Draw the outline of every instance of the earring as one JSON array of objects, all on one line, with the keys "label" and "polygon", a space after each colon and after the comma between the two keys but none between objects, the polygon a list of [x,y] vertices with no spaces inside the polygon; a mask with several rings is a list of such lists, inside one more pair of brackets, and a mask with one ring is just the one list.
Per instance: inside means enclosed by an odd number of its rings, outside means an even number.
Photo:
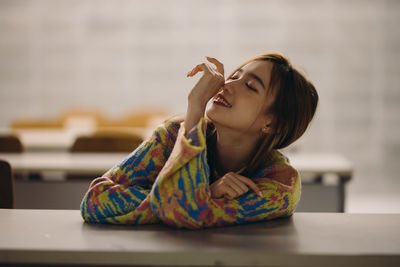
[{"label": "earring", "polygon": [[262,128],[262,130],[265,134],[267,132],[268,128],[266,126]]}]

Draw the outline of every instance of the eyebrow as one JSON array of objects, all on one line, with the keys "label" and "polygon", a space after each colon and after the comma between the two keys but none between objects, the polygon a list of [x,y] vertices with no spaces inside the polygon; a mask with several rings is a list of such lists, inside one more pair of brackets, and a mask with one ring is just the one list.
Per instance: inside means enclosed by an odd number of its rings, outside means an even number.
[{"label": "eyebrow", "polygon": [[[248,72],[248,75],[253,78],[260,83],[263,87],[265,90],[265,86],[261,78],[255,74],[251,72]],[[243,69],[241,68],[236,71],[238,72],[243,72]]]}]

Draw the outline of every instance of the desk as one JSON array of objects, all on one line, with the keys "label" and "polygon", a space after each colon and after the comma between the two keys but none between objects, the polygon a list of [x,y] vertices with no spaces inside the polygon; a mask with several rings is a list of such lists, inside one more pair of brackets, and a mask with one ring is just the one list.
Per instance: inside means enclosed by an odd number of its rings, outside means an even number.
[{"label": "desk", "polygon": [[[130,153],[81,153],[47,152],[27,152],[25,153],[0,153],[0,158],[8,161],[12,166],[14,171],[64,171],[72,173],[91,173],[95,172],[102,173],[121,161],[125,157]],[[319,176],[328,173],[336,174],[346,181],[352,175],[353,167],[351,163],[343,156],[336,154],[300,154],[287,154],[292,165],[304,176],[312,175]]]},{"label": "desk", "polygon": [[14,172],[37,172],[60,171],[78,174],[94,174],[92,173],[102,174],[116,164],[121,162],[130,153],[79,153],[57,152],[27,152],[23,153],[0,153],[0,159],[3,159],[9,162],[12,167]]},{"label": "desk", "polygon": [[78,136],[87,135],[91,135],[98,131],[108,132],[116,132],[129,133],[138,135],[144,139],[152,135],[153,129],[140,127],[112,127],[90,128],[81,128],[38,129],[13,129],[11,133],[17,135],[23,145],[25,150],[29,152],[34,151],[68,151]]},{"label": "desk", "polygon": [[94,225],[83,223],[78,210],[0,210],[0,264],[35,264],[91,265],[171,266],[353,266],[400,266],[400,237],[397,233],[400,222],[400,214],[351,214],[329,213],[295,213],[291,218],[279,219],[261,223],[193,231],[189,230],[175,230],[163,225],[126,226]]},{"label": "desk", "polygon": [[[336,154],[300,154],[287,154],[292,164],[301,174],[303,187],[301,200],[297,210],[302,211],[318,211],[345,212],[345,184],[351,180],[353,168],[352,164],[344,157]],[[129,153],[76,153],[54,152],[28,152],[20,154],[8,153],[0,153],[0,159],[4,159],[10,163],[15,173],[22,172],[38,172],[59,171],[78,174],[87,174],[92,175],[92,178],[102,174],[110,168],[124,159]],[[55,182],[47,179],[47,181],[16,181],[15,187],[16,193],[16,208],[60,208],[73,209],[79,207],[79,203],[84,193],[88,187],[89,181],[59,181]],[[315,177],[321,177],[325,174],[335,174],[335,178],[334,183],[327,183],[322,179],[315,181]],[[70,199],[70,204],[62,205],[61,199]],[[325,202],[315,201],[317,199],[322,199],[326,200]],[[37,197],[29,198],[33,193]],[[56,199],[53,197],[58,195],[60,197]],[[49,198],[53,199],[50,205]]]}]

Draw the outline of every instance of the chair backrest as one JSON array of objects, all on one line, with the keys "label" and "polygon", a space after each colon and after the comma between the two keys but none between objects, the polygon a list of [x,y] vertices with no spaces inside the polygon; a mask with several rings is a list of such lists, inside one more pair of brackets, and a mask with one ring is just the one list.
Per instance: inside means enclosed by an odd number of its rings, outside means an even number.
[{"label": "chair backrest", "polygon": [[23,146],[18,137],[10,135],[0,135],[0,152],[7,153],[14,152],[18,153],[23,152]]},{"label": "chair backrest", "polygon": [[81,136],[76,139],[69,152],[130,152],[137,148],[143,141],[143,138],[133,135],[94,135],[90,136]]},{"label": "chair backrest", "polygon": [[0,160],[0,208],[13,208],[14,204],[14,185],[12,173],[10,164],[4,160]]}]

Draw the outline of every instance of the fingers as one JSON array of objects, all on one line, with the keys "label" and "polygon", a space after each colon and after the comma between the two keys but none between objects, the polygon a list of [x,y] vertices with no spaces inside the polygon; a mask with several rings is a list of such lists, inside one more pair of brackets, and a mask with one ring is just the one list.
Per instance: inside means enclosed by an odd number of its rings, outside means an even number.
[{"label": "fingers", "polygon": [[232,199],[237,197],[245,193],[243,190],[228,178],[227,177],[224,179],[222,179],[219,181],[217,186],[218,186],[220,191],[223,195],[224,197],[228,199]]},{"label": "fingers", "polygon": [[[202,71],[210,73],[215,72],[208,64],[202,63],[197,65],[192,69],[192,70],[187,73],[187,77],[190,77],[196,75],[197,73]],[[213,63],[216,67],[216,71],[223,76],[224,76],[224,68],[223,64],[216,59],[211,57],[206,57],[209,62]]]},{"label": "fingers", "polygon": [[220,188],[225,198],[230,199],[232,199],[240,196],[247,192],[248,192],[249,188],[253,190],[258,196],[263,197],[261,190],[258,187],[251,179],[245,177],[235,173],[231,172],[229,172],[222,177],[220,182],[219,183]]},{"label": "fingers", "polygon": [[206,63],[202,63],[197,65],[191,70],[191,71],[187,73],[187,77],[190,77],[196,75],[197,73],[202,71],[207,72],[211,72],[209,68]]},{"label": "fingers", "polygon": [[233,199],[237,197],[238,195],[238,193],[230,187],[226,185],[222,188],[222,189],[224,193],[224,197],[228,199]]},{"label": "fingers", "polygon": [[244,190],[237,185],[231,180],[227,185],[230,189],[234,191],[234,197],[237,197],[242,195],[247,191],[245,190]]},{"label": "fingers", "polygon": [[217,71],[223,75],[224,77],[224,65],[216,59],[211,57],[206,57],[209,62],[213,63],[216,67]]},{"label": "fingers", "polygon": [[242,182],[237,178],[235,173],[230,172],[230,173],[225,174],[231,179],[228,180],[231,187],[240,194],[240,195],[245,193],[248,192],[249,189],[248,189],[247,185]]},{"label": "fingers", "polygon": [[263,197],[261,190],[258,187],[251,179],[247,178],[237,174],[235,174],[235,177],[240,180],[240,181],[244,183],[258,195],[261,197]]}]

